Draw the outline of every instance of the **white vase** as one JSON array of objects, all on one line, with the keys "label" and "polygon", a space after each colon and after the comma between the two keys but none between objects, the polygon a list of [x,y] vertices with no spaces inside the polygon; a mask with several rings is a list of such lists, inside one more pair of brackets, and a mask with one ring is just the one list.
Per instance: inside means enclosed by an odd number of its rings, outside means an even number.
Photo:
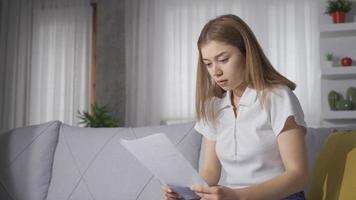
[{"label": "white vase", "polygon": [[332,61],[327,61],[325,63],[327,68],[328,67],[333,67],[334,66],[334,62]]}]

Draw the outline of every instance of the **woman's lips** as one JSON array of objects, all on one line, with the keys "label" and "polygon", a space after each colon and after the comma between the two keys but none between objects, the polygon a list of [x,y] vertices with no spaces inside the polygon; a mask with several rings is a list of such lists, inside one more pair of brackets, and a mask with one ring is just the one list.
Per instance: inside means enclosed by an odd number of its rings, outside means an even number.
[{"label": "woman's lips", "polygon": [[223,86],[227,84],[228,80],[219,80],[221,81],[217,81],[218,85]]}]

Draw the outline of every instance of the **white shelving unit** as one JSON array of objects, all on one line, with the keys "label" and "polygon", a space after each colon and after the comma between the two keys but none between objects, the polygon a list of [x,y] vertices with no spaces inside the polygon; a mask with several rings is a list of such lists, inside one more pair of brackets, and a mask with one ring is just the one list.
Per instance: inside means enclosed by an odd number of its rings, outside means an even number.
[{"label": "white shelving unit", "polygon": [[[355,12],[348,13],[347,23],[337,24],[333,24],[330,16],[322,14],[325,9],[325,2],[321,2],[319,9],[320,50],[321,83],[321,95],[322,103],[321,107],[322,111],[322,126],[331,126],[356,125],[356,110],[338,111],[332,111],[329,106],[328,99],[328,95],[331,90],[334,90],[339,93],[345,98],[347,89],[352,86],[356,88],[356,22],[352,22]],[[328,52],[333,53],[334,57],[335,66],[331,67],[326,65],[324,54]],[[353,66],[345,67],[339,66],[339,60],[343,57],[350,57],[353,61]]]},{"label": "white shelving unit", "polygon": [[356,22],[354,22],[352,23],[333,24],[324,24],[320,26],[320,33],[321,37],[340,37],[340,36],[344,37],[351,36],[351,37],[356,35]]},{"label": "white shelving unit", "polygon": [[333,66],[335,67],[322,67],[321,72],[323,78],[328,79],[346,79],[355,78],[356,80],[356,66],[343,67],[337,66]]},{"label": "white shelving unit", "polygon": [[339,120],[346,119],[344,120],[355,119],[356,117],[356,111],[354,110],[350,110],[352,111],[326,111],[323,118],[326,120]]}]

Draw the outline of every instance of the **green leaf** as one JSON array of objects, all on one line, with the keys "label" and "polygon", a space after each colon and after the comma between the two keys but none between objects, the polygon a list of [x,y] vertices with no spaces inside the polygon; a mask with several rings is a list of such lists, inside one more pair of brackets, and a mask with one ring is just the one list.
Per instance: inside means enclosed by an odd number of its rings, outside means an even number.
[{"label": "green leaf", "polygon": [[350,11],[352,7],[352,5],[351,1],[347,0],[336,0],[338,1],[333,0],[329,0],[328,2],[327,0],[327,5],[326,9],[324,13],[327,14],[331,14],[337,11],[339,11],[346,12],[346,13]]},{"label": "green leaf", "polygon": [[117,122],[110,114],[107,109],[105,105],[99,105],[95,102],[92,106],[92,111],[91,115],[89,112],[84,111],[82,112],[78,111],[78,117],[81,121],[77,124],[83,124],[87,127],[118,127],[118,123]]}]

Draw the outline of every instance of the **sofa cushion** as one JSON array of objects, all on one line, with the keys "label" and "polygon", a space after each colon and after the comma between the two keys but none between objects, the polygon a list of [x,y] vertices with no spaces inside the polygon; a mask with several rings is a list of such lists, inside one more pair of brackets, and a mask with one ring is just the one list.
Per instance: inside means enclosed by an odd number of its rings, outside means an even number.
[{"label": "sofa cushion", "polygon": [[[115,192],[119,189],[121,184],[121,189],[129,190],[130,184],[122,185],[126,180],[120,178],[121,174],[129,173],[130,169],[134,169],[136,167],[128,164],[130,157],[124,154],[122,148],[119,144],[119,138],[123,138],[130,139],[134,138],[129,129],[125,128],[83,128],[71,126],[64,124],[60,128],[58,144],[55,153],[53,168],[52,178],[49,189],[47,199],[51,200],[66,199],[114,199]],[[100,198],[102,193],[106,193],[108,198]],[[102,187],[106,189],[97,191]]]},{"label": "sofa cushion", "polygon": [[351,131],[340,131],[332,133],[327,139],[323,145],[315,162],[313,173],[311,180],[311,186],[308,195],[308,199],[356,199],[356,149],[356,130]]},{"label": "sofa cushion", "polygon": [[132,200],[142,199],[143,200],[154,200],[163,199],[160,190],[160,184],[158,180],[153,177],[151,173],[136,160],[119,142],[121,138],[126,139],[133,139],[145,136],[154,133],[161,132],[165,133],[195,168],[198,162],[200,145],[200,135],[193,132],[193,123],[188,124],[152,127],[130,128],[82,128],[62,125],[59,136],[59,140],[54,159],[53,174],[48,195],[48,200],[67,199],[76,199],[80,200],[95,199],[115,200],[119,199]]},{"label": "sofa cushion", "polygon": [[58,137],[58,131],[61,123],[58,121],[54,121],[46,123],[12,130],[0,134],[0,199],[33,200],[42,200],[46,199],[49,184],[51,175],[51,169],[53,161],[54,152]]},{"label": "sofa cushion", "polygon": [[[139,138],[147,136],[156,133],[165,133],[170,140],[175,144],[177,148],[182,154],[190,163],[194,168],[198,170],[199,161],[201,145],[201,141],[202,139],[201,134],[197,133],[194,128],[194,122],[187,123],[179,124],[165,126],[147,127],[134,128],[133,131],[136,137]],[[157,178],[150,174],[150,178],[144,181],[145,185],[138,194],[136,200],[158,200],[163,199],[163,195],[160,191],[160,186],[161,184]]]}]

